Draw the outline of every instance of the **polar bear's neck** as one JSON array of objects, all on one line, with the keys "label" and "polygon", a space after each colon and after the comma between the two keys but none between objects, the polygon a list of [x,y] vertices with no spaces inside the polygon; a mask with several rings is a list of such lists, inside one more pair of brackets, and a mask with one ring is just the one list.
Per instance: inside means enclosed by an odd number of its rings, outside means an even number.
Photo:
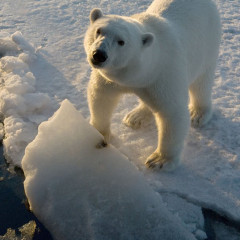
[{"label": "polar bear's neck", "polygon": [[[132,61],[125,67],[120,69],[108,70],[99,70],[100,74],[106,79],[109,81],[114,82],[120,85],[127,87],[139,88],[146,87],[146,85],[150,85],[149,84],[150,79],[149,79],[149,75],[152,71],[152,68],[154,59],[152,59],[148,58],[148,61],[145,61],[144,60],[145,59],[140,59]],[[153,56],[150,52],[148,55]],[[142,64],[143,60],[145,64]],[[145,80],[148,79],[149,81]]]}]

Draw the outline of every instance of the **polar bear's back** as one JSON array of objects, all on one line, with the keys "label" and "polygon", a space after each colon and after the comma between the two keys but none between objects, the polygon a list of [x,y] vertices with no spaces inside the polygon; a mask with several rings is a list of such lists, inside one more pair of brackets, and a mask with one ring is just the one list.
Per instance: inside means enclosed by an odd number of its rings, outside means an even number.
[{"label": "polar bear's back", "polygon": [[174,29],[181,43],[181,48],[185,51],[187,60],[191,70],[189,76],[192,80],[195,78],[216,62],[220,41],[221,28],[220,25],[220,20],[217,8],[215,4],[212,0],[154,0],[147,10],[147,13],[158,15],[168,20]]},{"label": "polar bear's back", "polygon": [[215,3],[211,0],[154,0],[147,10],[148,13],[152,13],[174,21],[188,21],[195,16],[195,17],[199,16],[203,16],[218,15],[218,14]]}]

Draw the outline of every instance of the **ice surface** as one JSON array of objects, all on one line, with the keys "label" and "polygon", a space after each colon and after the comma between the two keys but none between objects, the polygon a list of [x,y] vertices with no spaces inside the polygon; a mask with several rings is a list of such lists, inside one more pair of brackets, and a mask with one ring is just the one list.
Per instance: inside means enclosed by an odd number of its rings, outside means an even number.
[{"label": "ice surface", "polygon": [[188,202],[175,194],[170,194],[166,192],[167,193],[161,193],[162,198],[163,200],[166,204],[167,208],[175,217],[179,218],[180,221],[183,221],[183,223],[188,231],[194,234],[197,239],[202,240],[207,239],[206,233],[204,231],[204,218],[202,213],[202,209],[200,207]]},{"label": "ice surface", "polygon": [[110,239],[146,240],[163,239],[167,240],[174,239],[195,239],[184,227],[179,220],[172,215],[165,207],[160,196],[151,189],[144,178],[131,162],[112,146],[101,149],[94,147],[103,138],[95,129],[88,124],[70,102],[65,99],[59,109],[49,121],[42,123],[39,127],[37,136],[27,147],[22,163],[26,179],[24,183],[25,191],[33,211],[58,240],[87,239],[105,240]]}]

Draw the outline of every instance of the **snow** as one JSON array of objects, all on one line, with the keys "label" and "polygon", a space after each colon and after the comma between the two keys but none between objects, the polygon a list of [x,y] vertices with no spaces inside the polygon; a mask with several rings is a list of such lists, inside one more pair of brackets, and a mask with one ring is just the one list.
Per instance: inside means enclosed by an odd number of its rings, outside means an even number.
[{"label": "snow", "polygon": [[69,101],[65,99],[59,109],[49,121],[40,124],[37,137],[27,147],[22,163],[23,168],[26,178],[24,184],[25,191],[32,209],[39,219],[43,221],[56,239],[68,240],[73,239],[113,239],[163,239],[169,240],[174,238],[190,240],[195,239],[184,227],[166,208],[160,197],[147,183],[144,177],[128,159],[111,146],[97,150],[96,145],[103,140],[102,136],[84,120],[82,116]]},{"label": "snow", "polygon": [[[39,1],[27,0],[18,1],[10,0],[0,2],[0,55],[4,57],[0,58],[0,117],[3,121],[4,129],[0,124],[0,135],[3,139],[5,156],[11,164],[21,166],[26,146],[39,134],[38,127],[42,122],[47,121],[59,107],[61,102],[67,97],[80,112],[86,120],[89,116],[86,95],[86,90],[90,72],[90,68],[86,61],[83,46],[83,37],[87,28],[89,11],[94,7],[102,8],[105,13],[128,15],[142,11],[150,4],[151,0],[138,1],[131,2],[123,0],[110,1],[100,0],[77,1],[73,0],[43,0]],[[240,165],[240,87],[239,83],[240,73],[240,30],[239,1],[216,0],[222,18],[222,39],[213,92],[214,115],[212,120],[206,127],[199,129],[191,128],[185,142],[181,165],[174,173],[159,172],[146,170],[144,164],[146,158],[156,147],[157,136],[156,127],[153,121],[143,129],[137,130],[132,130],[122,124],[122,119],[137,103],[137,98],[131,95],[124,96],[114,114],[111,127],[114,135],[111,144],[127,157],[142,175],[152,190],[159,194],[159,207],[164,201],[165,207],[171,219],[178,219],[187,231],[192,232],[197,239],[204,239],[204,222],[200,207],[211,209],[233,221],[240,224],[240,179],[239,175]],[[52,175],[52,181],[46,182],[46,186],[63,179],[71,169],[68,165],[64,170],[57,165],[58,175]],[[74,197],[74,192],[70,195],[60,196],[66,210],[72,204],[68,197]],[[239,237],[232,231],[229,239]],[[47,207],[58,208],[57,203],[53,203]],[[66,137],[62,136],[53,142],[58,142]],[[226,235],[230,231],[221,230]],[[51,176],[46,166],[45,171]],[[39,167],[42,171],[45,165]],[[50,157],[56,153],[51,152]],[[54,118],[46,123],[49,124]],[[220,224],[218,228],[223,229]],[[69,182],[69,187],[73,187]]]},{"label": "snow", "polygon": [[[36,135],[38,126],[40,122],[48,118],[52,112],[51,104],[51,100],[48,94],[36,91],[36,80],[33,74],[30,70],[28,64],[32,62],[36,57],[34,47],[25,40],[20,32],[15,32],[12,36],[1,41],[6,47],[6,51],[2,48],[2,57],[0,62],[1,88],[0,96],[1,100],[0,105],[0,110],[4,117],[5,137],[3,141],[5,154],[7,159],[14,162],[15,165],[21,166],[21,161],[24,154],[24,150],[28,143],[32,141]],[[17,52],[16,56],[5,56],[12,45]]]}]

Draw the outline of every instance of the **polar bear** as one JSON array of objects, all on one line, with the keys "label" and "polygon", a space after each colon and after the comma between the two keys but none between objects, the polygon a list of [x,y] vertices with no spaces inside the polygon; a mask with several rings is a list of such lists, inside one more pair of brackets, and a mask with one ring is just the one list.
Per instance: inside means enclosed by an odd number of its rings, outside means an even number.
[{"label": "polar bear", "polygon": [[104,15],[100,9],[93,9],[90,14],[90,25],[85,36],[84,45],[88,61],[92,67],[92,71],[88,88],[88,100],[91,116],[90,123],[101,132],[105,140],[102,144],[103,147],[110,141],[110,122],[113,111],[122,93],[135,93],[140,99],[140,104],[124,118],[124,123],[134,129],[139,127],[154,114],[158,130],[158,142],[156,150],[147,158],[146,165],[151,168],[164,168],[168,170],[174,169],[178,165],[183,147],[185,137],[188,131],[190,120],[193,126],[198,127],[207,123],[210,119],[212,114],[211,101],[211,92],[219,49],[221,28],[219,16],[216,6],[212,0],[155,0],[145,12],[128,17],[113,15]]}]

